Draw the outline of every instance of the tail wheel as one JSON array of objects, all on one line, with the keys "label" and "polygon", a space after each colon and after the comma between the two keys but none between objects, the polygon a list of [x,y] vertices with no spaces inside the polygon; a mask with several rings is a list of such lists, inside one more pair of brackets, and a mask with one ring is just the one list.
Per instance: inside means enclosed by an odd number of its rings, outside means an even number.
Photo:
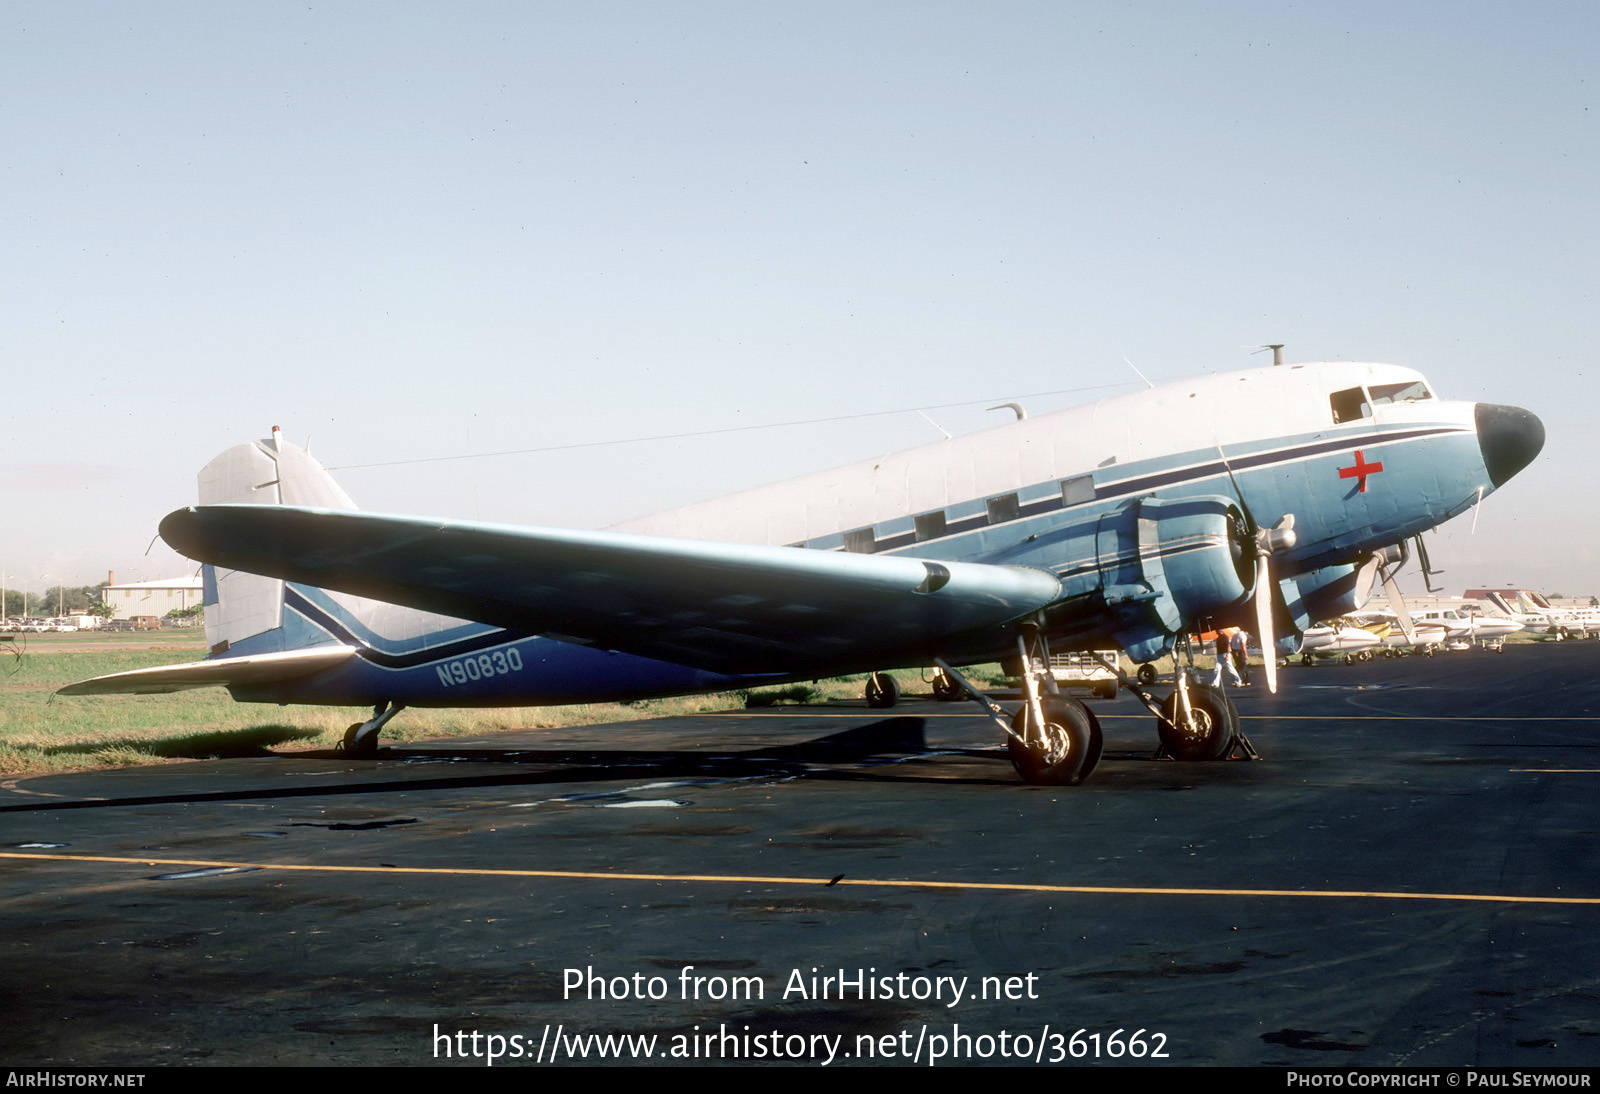
[{"label": "tail wheel", "polygon": [[1230,700],[1219,690],[1206,686],[1188,688],[1190,712],[1189,725],[1179,727],[1177,713],[1178,694],[1170,695],[1162,705],[1162,717],[1158,722],[1158,731],[1164,749],[1176,759],[1183,761],[1205,761],[1223,759],[1232,748],[1237,730],[1237,714]]},{"label": "tail wheel", "polygon": [[1138,682],[1147,686],[1155,684],[1157,679],[1157,672],[1153,664],[1146,663],[1139,666],[1137,674]]},{"label": "tail wheel", "polygon": [[1025,782],[1037,785],[1078,785],[1092,773],[1101,756],[1103,740],[1099,722],[1088,709],[1074,700],[1052,696],[1040,699],[1046,724],[1037,728],[1030,725],[1029,709],[1026,704],[1013,718],[1012,725],[1015,736],[1008,738],[1008,748],[1012,764]]},{"label": "tail wheel", "polygon": [[348,726],[338,750],[352,757],[369,758],[376,755],[378,747],[378,736],[375,732],[363,736],[360,732],[368,723],[358,722]]}]

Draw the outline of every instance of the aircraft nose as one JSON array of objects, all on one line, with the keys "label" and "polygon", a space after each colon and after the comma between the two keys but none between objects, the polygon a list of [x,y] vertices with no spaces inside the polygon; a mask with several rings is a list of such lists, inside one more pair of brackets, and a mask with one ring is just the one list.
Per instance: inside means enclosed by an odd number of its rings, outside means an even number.
[{"label": "aircraft nose", "polygon": [[1531,462],[1542,449],[1546,432],[1540,419],[1530,412],[1516,407],[1483,403],[1475,405],[1475,420],[1482,456],[1493,485],[1496,489]]}]

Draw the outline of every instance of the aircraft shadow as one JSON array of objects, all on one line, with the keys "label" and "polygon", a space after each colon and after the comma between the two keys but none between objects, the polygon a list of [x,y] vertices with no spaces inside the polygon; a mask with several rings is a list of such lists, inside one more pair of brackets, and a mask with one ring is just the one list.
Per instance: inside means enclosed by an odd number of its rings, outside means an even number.
[{"label": "aircraft shadow", "polygon": [[[380,778],[313,786],[268,786],[227,790],[116,795],[83,800],[57,799],[0,805],[0,813],[186,802],[255,800],[499,786],[611,782],[641,778],[755,779],[816,778],[856,781],[878,779],[981,784],[1015,782],[1004,751],[966,748],[928,748],[924,718],[900,715],[815,739],[743,751],[676,749],[500,749],[479,747],[455,749],[384,747],[374,760],[361,761],[368,773],[392,765],[406,773],[404,778]],[[997,761],[1005,769],[994,778],[936,777],[872,771],[930,755],[968,756]],[[418,767],[433,765],[488,766],[491,770],[431,777],[416,775]],[[299,752],[283,759],[346,759],[340,752]]]}]

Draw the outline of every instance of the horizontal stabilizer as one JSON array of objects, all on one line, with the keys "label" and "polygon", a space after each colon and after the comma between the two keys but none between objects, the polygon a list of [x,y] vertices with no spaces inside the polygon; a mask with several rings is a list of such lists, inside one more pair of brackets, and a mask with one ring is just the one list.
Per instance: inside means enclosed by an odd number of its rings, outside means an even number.
[{"label": "horizontal stabilizer", "polygon": [[163,520],[160,534],[176,550],[204,562],[534,634],[721,672],[798,672],[863,664],[868,668],[911,663],[930,652],[1004,642],[999,627],[1048,605],[1061,593],[1057,576],[1039,569],[600,532],[545,529],[285,506],[215,505],[176,511]]},{"label": "horizontal stabilizer", "polygon": [[327,646],[311,649],[213,659],[119,672],[70,684],[57,690],[62,695],[160,694],[211,686],[262,685],[297,679],[342,664],[357,653],[353,647]]}]

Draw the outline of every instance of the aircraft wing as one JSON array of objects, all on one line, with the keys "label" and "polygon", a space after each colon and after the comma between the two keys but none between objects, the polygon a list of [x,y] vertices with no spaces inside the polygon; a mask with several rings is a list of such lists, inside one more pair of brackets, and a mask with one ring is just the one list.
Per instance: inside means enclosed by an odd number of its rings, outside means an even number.
[{"label": "aircraft wing", "polygon": [[1037,569],[657,537],[465,522],[288,506],[216,505],[177,510],[161,522],[161,536],[179,552],[201,561],[507,628],[727,673],[848,671],[915,663],[944,651],[1005,646],[1003,625],[1043,607],[1061,594],[1057,576]]},{"label": "aircraft wing", "polygon": [[329,646],[312,649],[223,658],[120,672],[74,683],[58,689],[58,694],[71,695],[135,694],[162,694],[201,687],[268,684],[297,679],[341,664],[356,654],[354,647]]}]

